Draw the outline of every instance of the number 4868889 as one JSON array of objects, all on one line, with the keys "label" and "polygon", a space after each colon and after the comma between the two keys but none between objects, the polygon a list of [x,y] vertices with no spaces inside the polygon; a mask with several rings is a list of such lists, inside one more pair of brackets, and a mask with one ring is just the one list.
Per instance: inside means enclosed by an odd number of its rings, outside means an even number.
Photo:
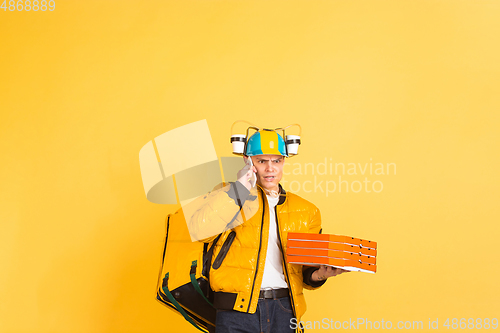
[{"label": "number 4868889", "polygon": [[4,0],[1,5],[0,9],[12,11],[55,11],[55,0],[16,0],[18,1],[12,0]]}]

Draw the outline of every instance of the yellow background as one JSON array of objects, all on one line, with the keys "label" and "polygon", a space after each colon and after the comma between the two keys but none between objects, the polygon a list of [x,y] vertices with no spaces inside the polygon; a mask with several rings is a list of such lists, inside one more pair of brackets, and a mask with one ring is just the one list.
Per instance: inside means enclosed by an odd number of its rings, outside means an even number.
[{"label": "yellow background", "polygon": [[[92,1],[56,1],[55,12],[13,12],[0,10],[0,185],[0,268],[0,332],[196,332],[185,321],[155,300],[155,288],[161,253],[165,216],[176,208],[147,202],[140,177],[138,153],[143,145],[164,132],[201,119],[207,119],[218,156],[230,156],[229,129],[234,120],[245,119],[262,126],[277,127],[297,122],[303,126],[303,143],[292,163],[323,162],[325,157],[343,163],[397,163],[397,174],[378,177],[385,185],[381,193],[301,193],[321,209],[325,232],[351,235],[379,241],[378,274],[350,273],[331,279],[321,290],[307,293],[308,311],[303,320],[365,318],[374,321],[422,320],[426,328],[429,319],[499,317],[499,172],[500,3],[496,0],[370,1],[333,0],[325,1]],[[289,179],[307,180],[307,174]]]}]

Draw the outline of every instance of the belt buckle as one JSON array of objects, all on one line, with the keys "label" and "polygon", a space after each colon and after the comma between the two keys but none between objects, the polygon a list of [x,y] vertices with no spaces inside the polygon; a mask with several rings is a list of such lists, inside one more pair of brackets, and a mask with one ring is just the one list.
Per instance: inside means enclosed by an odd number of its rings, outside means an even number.
[{"label": "belt buckle", "polygon": [[259,299],[276,299],[280,298],[278,294],[279,291],[281,291],[281,289],[263,289],[265,290],[261,290],[259,294]]},{"label": "belt buckle", "polygon": [[268,299],[273,298],[274,294],[274,290],[272,289],[265,289],[260,291],[261,296],[258,298],[263,299]]}]

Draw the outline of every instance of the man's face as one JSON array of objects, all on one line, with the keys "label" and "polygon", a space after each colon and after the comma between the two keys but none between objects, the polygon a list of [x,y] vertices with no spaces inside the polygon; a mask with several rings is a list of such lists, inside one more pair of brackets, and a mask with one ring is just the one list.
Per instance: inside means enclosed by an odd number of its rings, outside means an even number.
[{"label": "man's face", "polygon": [[278,185],[281,179],[284,165],[284,157],[280,155],[259,155],[255,156],[252,156],[252,161],[257,171],[256,175],[257,179],[257,183],[267,190],[272,191],[278,191],[279,187]]}]

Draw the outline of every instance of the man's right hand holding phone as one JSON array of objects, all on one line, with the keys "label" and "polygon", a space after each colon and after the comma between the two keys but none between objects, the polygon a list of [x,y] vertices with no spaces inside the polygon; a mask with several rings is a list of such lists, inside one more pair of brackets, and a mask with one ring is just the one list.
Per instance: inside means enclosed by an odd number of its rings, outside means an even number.
[{"label": "man's right hand holding phone", "polygon": [[257,171],[253,164],[251,157],[246,157],[248,158],[245,158],[246,165],[237,173],[237,180],[246,187],[249,191],[255,186],[256,182],[256,176],[255,174]]}]

